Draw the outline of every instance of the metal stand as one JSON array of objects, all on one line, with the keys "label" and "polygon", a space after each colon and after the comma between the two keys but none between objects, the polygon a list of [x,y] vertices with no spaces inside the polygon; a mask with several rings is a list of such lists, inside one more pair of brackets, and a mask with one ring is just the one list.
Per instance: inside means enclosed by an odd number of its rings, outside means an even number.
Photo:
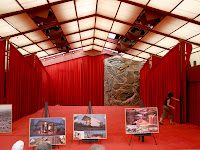
[{"label": "metal stand", "polygon": [[[44,115],[45,118],[50,117],[50,115],[48,107],[48,102],[45,102],[45,107],[43,111],[42,118],[45,113],[45,117]],[[53,150],[54,149],[56,148],[56,145],[51,145]],[[57,144],[57,146],[59,150],[59,146]]]},{"label": "metal stand", "polygon": [[[97,139],[82,139],[82,142],[88,142],[89,143],[96,142],[100,141]],[[91,101],[89,101],[89,105],[87,110],[87,114],[89,109],[89,113],[90,115],[92,111],[93,114],[92,106],[91,105]],[[80,144],[80,141],[79,142]],[[101,141],[100,142],[101,144]]]}]

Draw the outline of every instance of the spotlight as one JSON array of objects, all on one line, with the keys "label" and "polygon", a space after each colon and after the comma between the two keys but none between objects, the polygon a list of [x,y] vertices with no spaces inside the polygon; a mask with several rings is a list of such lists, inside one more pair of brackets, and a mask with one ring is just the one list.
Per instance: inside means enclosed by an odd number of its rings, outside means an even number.
[{"label": "spotlight", "polygon": [[50,30],[48,29],[47,28],[45,32],[47,33],[45,34],[50,34]]},{"label": "spotlight", "polygon": [[62,42],[64,39],[65,41],[64,37],[61,37]]}]

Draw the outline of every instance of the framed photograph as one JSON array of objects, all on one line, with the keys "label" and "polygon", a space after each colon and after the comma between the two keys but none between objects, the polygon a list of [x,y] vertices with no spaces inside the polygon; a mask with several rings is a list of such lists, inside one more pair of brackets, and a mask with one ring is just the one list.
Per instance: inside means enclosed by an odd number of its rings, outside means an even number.
[{"label": "framed photograph", "polygon": [[46,142],[52,145],[65,145],[66,143],[66,119],[64,118],[30,118],[29,123],[29,146],[36,146],[40,144],[42,142]]},{"label": "framed photograph", "polygon": [[0,107],[0,133],[7,133],[12,132],[12,104],[1,104]]},{"label": "framed photograph", "polygon": [[73,119],[73,139],[107,139],[106,121],[106,114],[74,114]]},{"label": "framed photograph", "polygon": [[125,120],[126,134],[135,134],[152,133],[159,133],[158,113],[157,107],[148,107],[144,108],[126,108],[125,111]]}]

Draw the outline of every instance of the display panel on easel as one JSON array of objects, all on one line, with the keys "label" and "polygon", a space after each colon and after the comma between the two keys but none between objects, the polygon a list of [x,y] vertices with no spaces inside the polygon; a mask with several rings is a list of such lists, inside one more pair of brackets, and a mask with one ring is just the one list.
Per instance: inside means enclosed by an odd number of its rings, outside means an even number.
[{"label": "display panel on easel", "polygon": [[7,133],[12,132],[12,104],[1,104],[0,107],[0,133]]},{"label": "display panel on easel", "polygon": [[29,123],[29,146],[36,146],[43,142],[46,142],[52,145],[65,145],[66,143],[66,127],[65,129],[66,123],[66,119],[64,118],[30,118]]},{"label": "display panel on easel", "polygon": [[158,115],[158,112],[157,107],[149,107],[145,108],[126,108],[125,111],[125,116],[126,130],[126,134],[135,134],[152,133],[159,133]]},{"label": "display panel on easel", "polygon": [[73,139],[107,139],[106,121],[106,114],[74,114],[73,121]]}]

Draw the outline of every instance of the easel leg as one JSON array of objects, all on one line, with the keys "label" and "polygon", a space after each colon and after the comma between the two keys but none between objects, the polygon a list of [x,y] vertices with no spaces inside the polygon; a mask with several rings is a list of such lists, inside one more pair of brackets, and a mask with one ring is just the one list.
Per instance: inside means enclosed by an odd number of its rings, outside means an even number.
[{"label": "easel leg", "polygon": [[142,142],[144,142],[144,136],[142,136]]},{"label": "easel leg", "polygon": [[157,146],[157,142],[155,138],[154,134],[152,134],[154,138],[154,140]]},{"label": "easel leg", "polygon": [[132,133],[131,139],[129,143],[130,146],[132,139],[133,135]]}]

